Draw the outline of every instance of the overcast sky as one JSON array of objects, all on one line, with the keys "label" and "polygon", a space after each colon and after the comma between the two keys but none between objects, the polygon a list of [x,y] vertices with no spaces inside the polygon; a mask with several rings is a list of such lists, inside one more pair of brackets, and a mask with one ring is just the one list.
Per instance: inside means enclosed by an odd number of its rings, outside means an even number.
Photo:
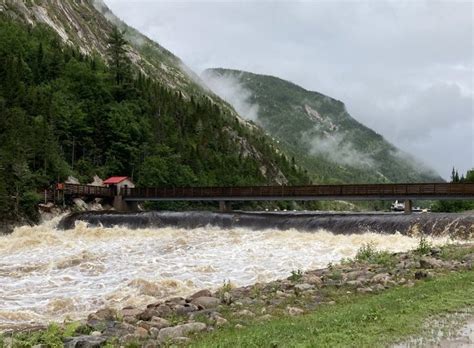
[{"label": "overcast sky", "polygon": [[423,160],[448,179],[453,165],[463,172],[474,166],[474,77],[473,70],[474,48],[474,6],[472,1],[289,1],[218,1],[104,0],[115,14],[174,53],[199,74],[206,68],[223,67],[273,75],[290,80],[310,90],[318,91],[343,101],[353,117],[380,133],[397,146]]}]

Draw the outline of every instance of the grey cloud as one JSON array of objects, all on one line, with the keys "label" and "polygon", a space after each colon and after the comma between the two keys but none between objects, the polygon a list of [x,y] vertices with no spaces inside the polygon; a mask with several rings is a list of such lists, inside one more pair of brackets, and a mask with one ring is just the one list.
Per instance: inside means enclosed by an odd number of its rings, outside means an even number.
[{"label": "grey cloud", "polygon": [[226,74],[218,74],[211,71],[205,71],[201,77],[206,85],[215,93],[232,105],[239,114],[241,116],[245,119],[258,123],[258,116],[259,108],[258,104],[251,102],[252,93],[242,85],[236,77]]}]

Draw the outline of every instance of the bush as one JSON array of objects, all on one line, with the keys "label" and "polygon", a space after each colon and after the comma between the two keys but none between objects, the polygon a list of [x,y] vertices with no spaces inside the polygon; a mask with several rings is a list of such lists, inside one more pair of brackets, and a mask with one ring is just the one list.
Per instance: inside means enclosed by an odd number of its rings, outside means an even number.
[{"label": "bush", "polygon": [[358,251],[354,259],[359,262],[365,262],[374,264],[378,264],[382,265],[387,266],[391,265],[393,261],[393,255],[386,251],[377,251],[371,242],[363,245]]}]

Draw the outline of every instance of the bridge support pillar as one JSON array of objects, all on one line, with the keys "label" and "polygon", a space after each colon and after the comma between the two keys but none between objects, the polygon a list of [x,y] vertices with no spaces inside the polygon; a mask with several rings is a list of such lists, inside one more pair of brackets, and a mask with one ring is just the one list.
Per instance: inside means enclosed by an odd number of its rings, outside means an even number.
[{"label": "bridge support pillar", "polygon": [[113,206],[114,209],[119,212],[133,212],[138,211],[138,203],[136,202],[128,202],[124,200],[122,196],[118,195],[114,197]]},{"label": "bridge support pillar", "polygon": [[406,214],[410,214],[412,213],[412,209],[413,203],[412,205],[412,200],[405,200],[404,205],[404,213]]},{"label": "bridge support pillar", "polygon": [[232,210],[231,203],[227,201],[219,201],[219,210],[221,213],[230,212]]}]

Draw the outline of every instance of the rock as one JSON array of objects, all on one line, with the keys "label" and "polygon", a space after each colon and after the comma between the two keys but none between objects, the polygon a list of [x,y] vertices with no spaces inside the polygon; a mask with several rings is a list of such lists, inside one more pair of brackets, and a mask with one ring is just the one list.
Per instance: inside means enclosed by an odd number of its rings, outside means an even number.
[{"label": "rock", "polygon": [[358,280],[349,280],[351,281],[347,281],[346,284],[353,287],[360,287],[362,286],[362,282]]},{"label": "rock", "polygon": [[154,338],[158,338],[158,334],[159,336],[160,329],[153,327],[151,327],[149,331],[150,335]]},{"label": "rock", "polygon": [[385,290],[385,286],[381,284],[376,284],[373,286],[373,290],[378,291],[380,291]]},{"label": "rock", "polygon": [[321,287],[323,283],[323,282],[321,278],[315,275],[309,274],[310,275],[305,275],[303,279],[307,282],[307,283],[312,284],[318,287]]},{"label": "rock", "polygon": [[137,318],[142,312],[141,310],[133,307],[126,307],[121,310],[122,317],[135,317]]},{"label": "rock", "polygon": [[427,271],[417,271],[414,276],[416,277],[414,278],[418,280],[423,279],[429,279],[433,278],[433,274],[431,272]]},{"label": "rock", "polygon": [[132,325],[127,323],[113,322],[107,322],[107,327],[103,333],[103,336],[112,337],[118,337],[133,333],[135,331],[136,327]]},{"label": "rock", "polygon": [[165,342],[169,340],[173,340],[180,337],[186,336],[193,333],[201,332],[206,330],[206,324],[198,322],[193,323],[189,323],[171,327],[161,329],[158,335],[159,342]]},{"label": "rock", "polygon": [[160,317],[153,317],[152,319],[148,324],[153,328],[161,329],[164,328],[171,326],[171,323],[167,320]]},{"label": "rock", "polygon": [[136,317],[141,320],[148,321],[152,319],[154,317],[164,317],[169,316],[173,312],[171,308],[166,305],[162,304],[157,307],[153,308],[148,308],[143,312]]},{"label": "rock", "polygon": [[236,324],[235,327],[237,329],[243,329],[244,327],[244,326],[240,324]]},{"label": "rock", "polygon": [[89,315],[88,317],[88,321],[96,320],[105,321],[111,320],[115,320],[118,318],[118,314],[116,310],[111,308],[103,308],[105,309],[101,309],[94,313]]},{"label": "rock", "polygon": [[303,284],[298,284],[294,286],[294,288],[299,290],[302,291],[306,291],[314,288],[314,286],[310,284],[306,283],[301,283]]},{"label": "rock", "polygon": [[369,293],[373,292],[373,289],[369,287],[359,287],[361,288],[357,288],[357,292],[362,293]]},{"label": "rock", "polygon": [[96,336],[94,337],[102,336],[102,333],[98,331],[94,331],[90,333],[90,336]]},{"label": "rock", "polygon": [[226,324],[227,324],[228,321],[226,319],[219,316],[215,317],[215,324],[217,327],[221,327]]},{"label": "rock", "polygon": [[345,274],[345,279],[348,281],[355,280],[364,276],[366,273],[365,271],[357,270],[353,271],[352,271]]},{"label": "rock", "polygon": [[242,310],[241,310],[237,312],[236,313],[237,316],[244,316],[251,317],[255,317],[255,314],[249,310],[245,309],[244,309]]},{"label": "rock", "polygon": [[142,344],[142,348],[156,348],[160,347],[159,343],[155,341],[151,340],[148,340],[148,341]]},{"label": "rock", "polygon": [[420,267],[422,268],[426,268],[430,269],[439,268],[443,267],[443,261],[437,259],[432,257],[422,257],[420,260]]},{"label": "rock", "polygon": [[266,314],[262,316],[257,319],[257,320],[262,321],[267,321],[272,319],[273,317],[273,316],[269,314]]},{"label": "rock", "polygon": [[196,305],[188,303],[183,304],[185,305],[176,305],[175,310],[176,314],[181,315],[186,315],[193,312],[198,310],[199,309]]},{"label": "rock", "polygon": [[189,302],[200,297],[212,297],[212,294],[210,290],[206,289],[202,290],[201,290],[188,297],[186,300]]},{"label": "rock", "polygon": [[379,273],[381,274],[376,274],[376,275],[372,277],[371,282],[374,284],[381,284],[386,285],[391,279],[390,275],[387,273]]},{"label": "rock", "polygon": [[145,338],[149,336],[148,330],[142,327],[137,327],[134,333],[135,336],[139,338]]},{"label": "rock", "polygon": [[85,336],[80,336],[66,339],[64,343],[64,347],[67,348],[97,348],[102,346],[107,341],[107,337],[94,336],[88,335],[90,336],[83,335]]},{"label": "rock", "polygon": [[220,304],[220,300],[218,298],[206,296],[204,296],[193,299],[191,303],[196,306],[200,308],[205,309],[215,308]]},{"label": "rock", "polygon": [[304,314],[304,310],[301,309],[296,307],[292,307],[288,306],[287,309],[289,315],[292,316],[296,316]]}]

